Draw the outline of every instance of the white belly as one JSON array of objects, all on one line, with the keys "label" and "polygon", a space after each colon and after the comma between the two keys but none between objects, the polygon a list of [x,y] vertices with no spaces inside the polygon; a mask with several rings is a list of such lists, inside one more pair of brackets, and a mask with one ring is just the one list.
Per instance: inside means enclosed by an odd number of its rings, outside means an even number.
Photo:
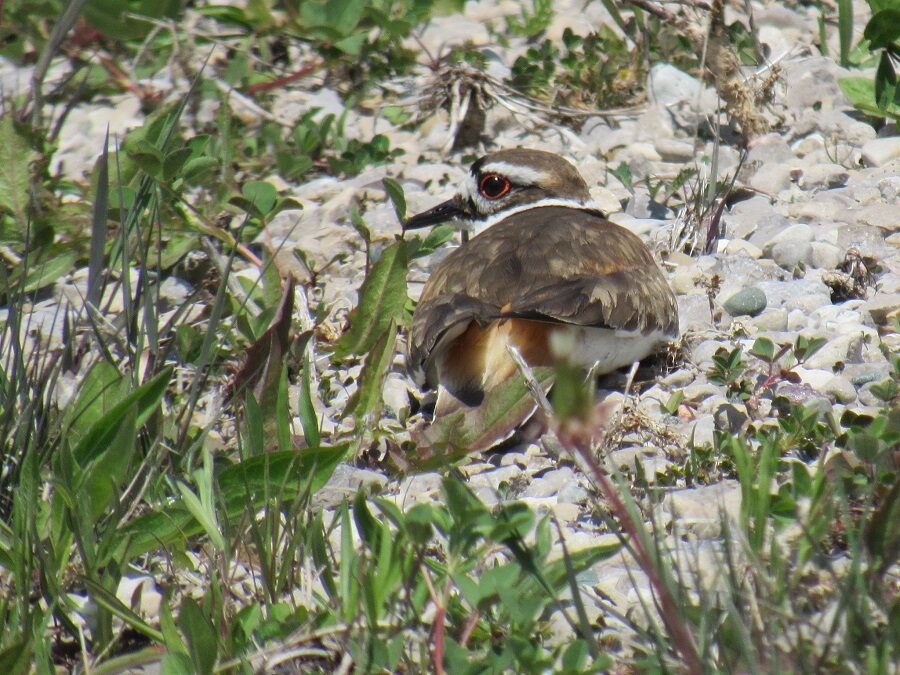
[{"label": "white belly", "polygon": [[568,360],[572,363],[588,369],[598,364],[596,374],[608,373],[642,359],[654,352],[669,339],[661,332],[656,332],[649,335],[612,329],[568,326],[566,329],[553,332],[550,339],[551,350],[556,358]]}]

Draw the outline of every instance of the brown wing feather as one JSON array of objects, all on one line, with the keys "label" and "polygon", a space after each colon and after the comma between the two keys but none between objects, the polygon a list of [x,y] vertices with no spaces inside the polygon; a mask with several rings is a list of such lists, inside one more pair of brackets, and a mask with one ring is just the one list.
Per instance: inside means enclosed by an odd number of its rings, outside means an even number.
[{"label": "brown wing feather", "polygon": [[503,220],[452,252],[435,270],[424,289],[414,317],[410,339],[409,364],[414,369],[427,371],[446,336],[457,336],[474,320],[482,326],[501,318],[522,318],[637,331],[647,334],[656,331],[675,336],[677,329],[677,307],[669,286],[643,242],[636,235],[591,211],[549,206],[517,214],[516,218]]}]

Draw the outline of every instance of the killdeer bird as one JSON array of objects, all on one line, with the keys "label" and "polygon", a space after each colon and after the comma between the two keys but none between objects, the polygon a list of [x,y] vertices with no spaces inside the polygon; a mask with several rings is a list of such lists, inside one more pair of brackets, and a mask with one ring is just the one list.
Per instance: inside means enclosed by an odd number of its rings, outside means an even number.
[{"label": "killdeer bird", "polygon": [[415,310],[408,345],[408,367],[419,383],[439,388],[434,419],[461,408],[481,405],[495,388],[518,373],[506,345],[514,346],[531,367],[552,366],[564,360],[602,375],[640,360],[679,334],[676,299],[651,254],[638,236],[608,220],[591,202],[587,184],[573,165],[554,153],[525,149],[510,149],[486,155],[473,164],[459,192],[449,200],[406,221],[405,230],[456,220],[480,233],[451,252],[430,275]]}]

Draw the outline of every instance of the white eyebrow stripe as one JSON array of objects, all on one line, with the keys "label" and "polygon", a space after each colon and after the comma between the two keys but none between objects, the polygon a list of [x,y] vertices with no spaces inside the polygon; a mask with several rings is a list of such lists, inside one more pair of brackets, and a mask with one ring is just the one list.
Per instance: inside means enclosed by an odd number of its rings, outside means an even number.
[{"label": "white eyebrow stripe", "polygon": [[546,182],[548,177],[546,173],[528,166],[518,165],[500,161],[494,161],[481,166],[480,171],[482,175],[492,173],[496,173],[506,177],[515,184],[524,185],[534,185]]}]

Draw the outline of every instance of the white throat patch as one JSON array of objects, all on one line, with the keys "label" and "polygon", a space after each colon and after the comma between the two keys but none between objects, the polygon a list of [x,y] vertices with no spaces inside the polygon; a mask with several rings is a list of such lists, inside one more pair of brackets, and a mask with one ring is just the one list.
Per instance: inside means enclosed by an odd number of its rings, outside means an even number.
[{"label": "white throat patch", "polygon": [[553,206],[559,206],[568,208],[601,210],[593,200],[589,200],[582,202],[577,200],[561,198],[546,198],[534,202],[523,204],[507,209],[503,209],[483,220],[477,221],[457,221],[468,231],[474,235],[482,232],[501,221],[513,215],[532,209]]}]

